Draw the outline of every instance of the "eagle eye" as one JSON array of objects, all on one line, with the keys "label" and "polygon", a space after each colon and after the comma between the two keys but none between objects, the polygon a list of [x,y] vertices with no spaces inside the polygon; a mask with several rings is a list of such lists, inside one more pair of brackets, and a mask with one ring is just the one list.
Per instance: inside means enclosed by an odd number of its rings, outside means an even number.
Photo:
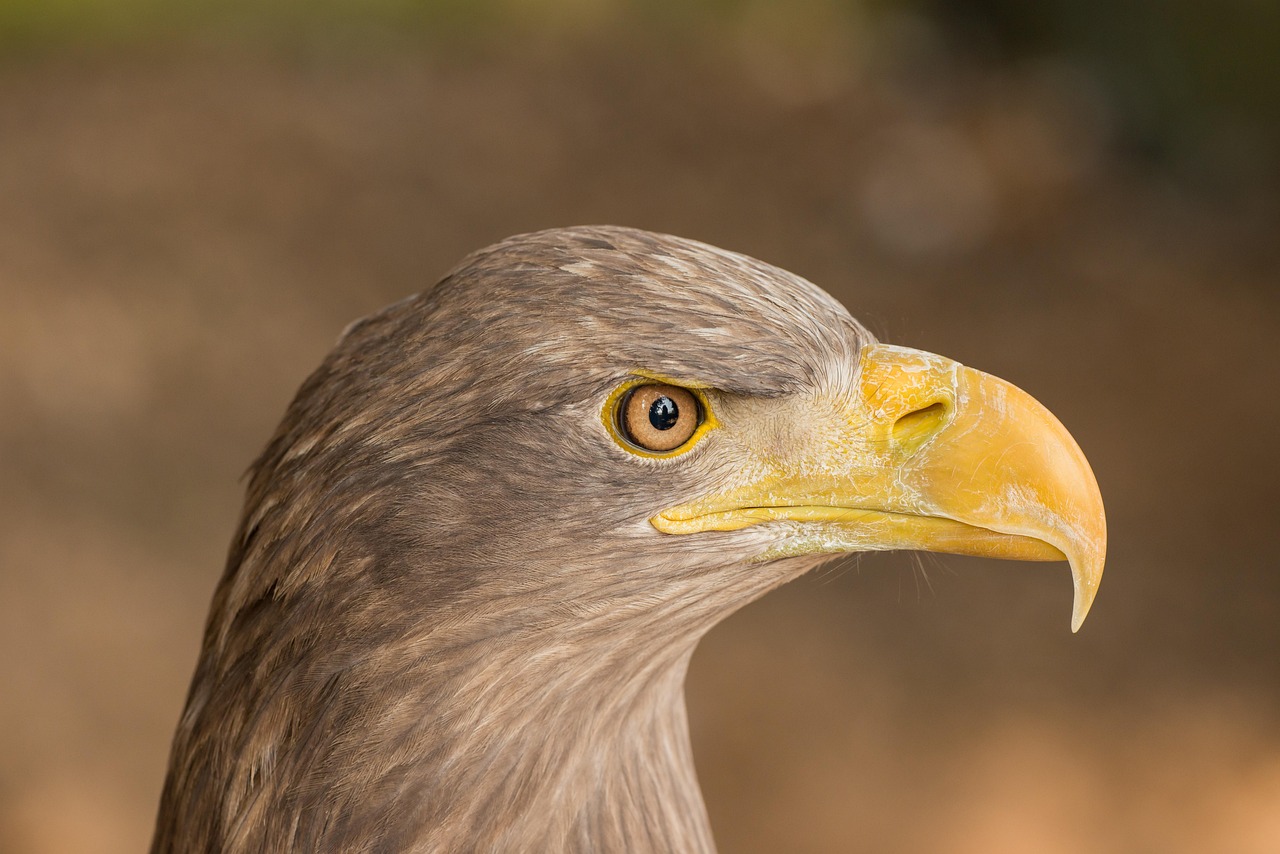
[{"label": "eagle eye", "polygon": [[664,383],[649,382],[630,386],[618,399],[615,418],[618,432],[625,441],[639,450],[662,454],[677,450],[687,444],[707,419],[699,396],[687,389]]}]

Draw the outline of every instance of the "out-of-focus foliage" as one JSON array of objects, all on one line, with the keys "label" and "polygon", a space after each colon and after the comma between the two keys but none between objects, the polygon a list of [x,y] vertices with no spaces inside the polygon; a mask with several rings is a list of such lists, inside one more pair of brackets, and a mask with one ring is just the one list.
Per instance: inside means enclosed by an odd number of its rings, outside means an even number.
[{"label": "out-of-focus foliage", "polygon": [[1126,153],[1155,163],[1202,187],[1235,190],[1275,180],[1280,157],[1280,4],[1259,0],[1145,0],[1126,4],[1101,0],[811,0],[393,0],[8,0],[0,5],[0,50],[10,53],[68,43],[153,42],[196,35],[293,42],[380,38],[451,40],[497,35],[583,35],[640,24],[676,37],[747,28],[785,49],[807,51],[815,40],[840,43],[855,63],[866,50],[867,22],[889,16],[918,16],[937,26],[949,49],[998,65],[1052,60],[1080,69],[1099,85],[1116,120],[1116,141]]},{"label": "out-of-focus foliage", "polygon": [[917,5],[944,20],[972,46],[992,50],[1001,61],[1048,55],[1064,56],[1103,84],[1122,122],[1123,142],[1133,151],[1167,163],[1203,181],[1236,183],[1260,178],[1263,171],[1276,169],[1275,153],[1280,140],[1280,4],[1263,0],[1143,0],[1121,4],[1104,0],[1042,0],[1030,4],[1016,0],[927,0]]}]

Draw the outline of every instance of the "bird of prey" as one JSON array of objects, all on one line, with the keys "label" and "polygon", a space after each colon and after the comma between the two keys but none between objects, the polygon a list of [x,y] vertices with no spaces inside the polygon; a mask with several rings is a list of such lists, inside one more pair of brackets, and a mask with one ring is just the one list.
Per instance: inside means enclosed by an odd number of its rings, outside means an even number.
[{"label": "bird of prey", "polygon": [[1070,560],[1075,586],[1073,629],[1086,617],[1101,575],[1105,548],[1104,510],[1091,469],[1071,436],[1044,407],[1010,384],[931,353],[878,343],[842,306],[810,282],[759,261],[690,240],[603,225],[514,236],[468,257],[434,287],[353,325],[303,385],[251,473],[244,510],[210,613],[189,697],[175,736],[152,852],[710,852],[715,848],[693,767],[683,694],[686,667],[701,636],[734,610],[837,555],[867,550],[918,549],[1029,560]]}]

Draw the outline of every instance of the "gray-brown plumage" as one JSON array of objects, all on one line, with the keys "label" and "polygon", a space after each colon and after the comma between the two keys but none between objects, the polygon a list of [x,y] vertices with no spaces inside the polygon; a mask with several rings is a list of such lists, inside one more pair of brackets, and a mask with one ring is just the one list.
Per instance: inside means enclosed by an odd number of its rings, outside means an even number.
[{"label": "gray-brown plumage", "polygon": [[[844,548],[771,550],[795,539],[804,522],[784,521],[680,536],[656,529],[654,515],[723,489],[748,469],[743,459],[774,459],[849,392],[870,334],[812,284],[763,263],[689,241],[611,226],[556,230],[513,238],[472,255],[434,288],[353,325],[303,386],[252,473],[242,518],[212,608],[188,701],[177,730],[152,852],[711,851],[713,844],[692,764],[682,694],[686,665],[700,637],[730,612]],[[637,372],[704,389],[720,423],[691,451],[664,459],[632,453],[612,436],[602,405]]]}]

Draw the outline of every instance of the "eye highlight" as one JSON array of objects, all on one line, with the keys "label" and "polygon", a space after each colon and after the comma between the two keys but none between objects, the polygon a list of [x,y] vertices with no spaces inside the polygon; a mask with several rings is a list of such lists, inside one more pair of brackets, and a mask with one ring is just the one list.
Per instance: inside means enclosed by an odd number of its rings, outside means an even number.
[{"label": "eye highlight", "polygon": [[665,457],[678,455],[692,447],[706,430],[715,424],[703,394],[698,391],[655,380],[633,380],[616,389],[609,397],[602,416],[610,432],[623,448],[641,456]]}]

